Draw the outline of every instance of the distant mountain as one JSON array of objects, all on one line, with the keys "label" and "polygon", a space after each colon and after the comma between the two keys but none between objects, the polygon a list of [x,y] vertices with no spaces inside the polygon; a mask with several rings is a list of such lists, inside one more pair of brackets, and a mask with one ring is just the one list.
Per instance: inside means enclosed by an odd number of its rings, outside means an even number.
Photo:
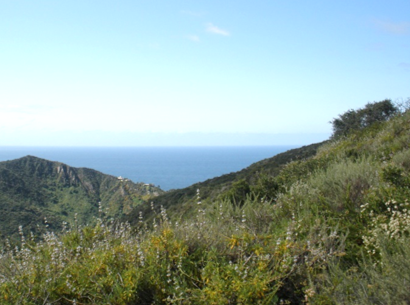
[{"label": "distant mountain", "polygon": [[91,223],[99,216],[118,218],[131,212],[132,209],[150,199],[164,193],[161,189],[152,185],[141,183],[134,183],[126,179],[109,175],[87,168],[75,168],[59,162],[54,162],[31,156],[27,156],[22,158],[10,161],[0,162],[0,233],[2,237],[17,234],[19,225],[23,226],[24,231],[32,230],[37,233],[45,230],[46,226],[58,230],[64,221],[73,223],[76,217],[79,224]]}]

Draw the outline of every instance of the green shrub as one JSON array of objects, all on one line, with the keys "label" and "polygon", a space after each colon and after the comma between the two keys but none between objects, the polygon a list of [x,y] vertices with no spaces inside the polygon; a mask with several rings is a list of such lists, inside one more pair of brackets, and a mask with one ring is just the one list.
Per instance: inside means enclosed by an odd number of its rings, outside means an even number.
[{"label": "green shrub", "polygon": [[408,258],[410,254],[410,240],[407,238],[401,242],[393,241],[387,235],[383,236],[378,236],[378,242],[382,256],[380,260],[363,256],[362,260],[355,266],[348,268],[338,263],[337,260],[330,262],[326,276],[322,277],[322,282],[316,284],[314,297],[311,301],[312,304],[406,304],[410,298],[410,291],[408,288],[410,284],[410,262]]},{"label": "green shrub", "polygon": [[363,202],[367,191],[371,188],[377,188],[379,184],[378,170],[379,168],[372,158],[362,158],[355,161],[347,160],[341,160],[328,166],[325,170],[318,171],[311,176],[308,182],[309,187],[319,190],[329,204],[330,207],[340,212],[346,209],[353,211],[358,211],[360,206]]}]

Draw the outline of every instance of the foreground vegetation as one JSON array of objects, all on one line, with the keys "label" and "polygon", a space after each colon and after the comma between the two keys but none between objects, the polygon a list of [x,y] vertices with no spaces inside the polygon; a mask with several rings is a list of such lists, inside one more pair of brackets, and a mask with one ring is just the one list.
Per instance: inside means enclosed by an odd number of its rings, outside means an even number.
[{"label": "foreground vegetation", "polygon": [[244,185],[242,181],[216,199],[203,200],[199,189],[193,201],[185,207],[190,213],[172,214],[153,202],[149,208],[150,214],[139,214],[133,227],[104,218],[102,210],[95,226],[82,226],[76,223],[64,227],[60,233],[47,232],[40,242],[20,228],[21,243],[15,246],[5,242],[0,259],[0,304],[406,304],[410,298],[410,148],[410,111],[397,112],[385,122],[377,121],[346,136],[338,137],[320,147],[314,158],[289,162],[277,175],[261,175],[241,199],[237,196]]}]

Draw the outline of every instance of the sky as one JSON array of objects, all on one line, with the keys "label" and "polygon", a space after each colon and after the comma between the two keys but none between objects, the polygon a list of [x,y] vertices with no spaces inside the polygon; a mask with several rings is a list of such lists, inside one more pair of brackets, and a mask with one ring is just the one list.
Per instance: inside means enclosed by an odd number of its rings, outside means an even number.
[{"label": "sky", "polygon": [[358,109],[370,102],[390,99],[396,103],[410,98],[410,0],[377,1],[349,0],[340,1],[294,0],[215,1],[133,0],[0,0],[0,146],[187,146],[252,145],[304,145],[328,139],[332,131],[331,120],[349,109]]}]

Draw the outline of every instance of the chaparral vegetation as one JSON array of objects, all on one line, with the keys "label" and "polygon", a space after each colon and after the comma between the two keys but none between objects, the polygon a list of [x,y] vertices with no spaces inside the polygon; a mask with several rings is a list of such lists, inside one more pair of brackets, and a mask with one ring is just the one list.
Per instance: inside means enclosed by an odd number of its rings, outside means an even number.
[{"label": "chaparral vegetation", "polygon": [[330,140],[320,146],[313,156],[288,162],[273,171],[261,169],[250,178],[241,177],[213,196],[204,196],[200,187],[189,200],[166,206],[157,203],[155,198],[135,212],[129,223],[106,217],[102,206],[93,225],[84,225],[75,220],[70,224],[64,223],[58,231],[45,227],[41,237],[20,227],[18,241],[4,239],[0,256],[0,304],[407,304],[410,298],[410,112],[404,105],[395,105],[387,100],[378,103],[368,104],[364,109],[350,111],[333,120],[334,134]]}]

